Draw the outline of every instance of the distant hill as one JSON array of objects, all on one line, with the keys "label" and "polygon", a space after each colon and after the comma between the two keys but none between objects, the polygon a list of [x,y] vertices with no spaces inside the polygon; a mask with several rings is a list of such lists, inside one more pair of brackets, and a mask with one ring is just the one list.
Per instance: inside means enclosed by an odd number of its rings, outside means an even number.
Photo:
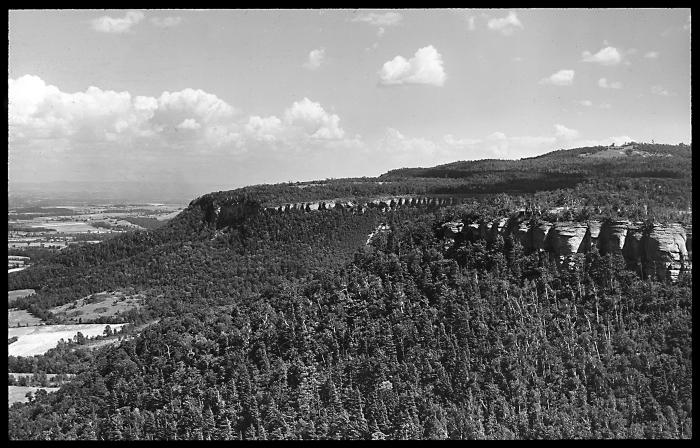
[{"label": "distant hill", "polygon": [[568,178],[572,181],[583,178],[612,177],[646,177],[677,178],[690,177],[691,169],[692,147],[688,145],[673,145],[638,143],[632,143],[621,147],[609,146],[586,147],[555,151],[534,157],[517,160],[504,160],[488,159],[473,161],[460,161],[428,168],[405,168],[392,170],[382,175],[379,179],[418,178],[462,178],[489,173],[507,173],[522,177],[522,173],[528,173],[527,178],[534,179],[554,176]]}]

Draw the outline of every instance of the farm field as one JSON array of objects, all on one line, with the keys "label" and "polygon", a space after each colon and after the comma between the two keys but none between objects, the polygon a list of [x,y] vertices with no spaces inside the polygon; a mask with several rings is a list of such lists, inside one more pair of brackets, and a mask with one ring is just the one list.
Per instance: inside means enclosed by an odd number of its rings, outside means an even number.
[{"label": "farm field", "polygon": [[57,387],[43,387],[21,386],[8,386],[8,406],[11,406],[13,403],[22,402],[20,403],[27,402],[26,393],[31,392],[35,394],[37,390],[41,389],[45,390],[50,393],[55,392],[61,388]]},{"label": "farm field", "polygon": [[20,289],[22,290],[18,290],[8,291],[8,304],[16,298],[25,297],[36,293],[34,289]]},{"label": "farm field", "polygon": [[85,337],[92,337],[102,335],[106,326],[108,325],[114,330],[120,329],[124,324],[75,324],[77,325],[46,325],[30,327],[22,327],[8,328],[8,339],[16,336],[18,340],[8,346],[8,356],[32,356],[45,353],[48,350],[57,346],[60,339],[66,341],[70,338],[74,338],[78,332],[82,333]]},{"label": "farm field", "polygon": [[43,321],[41,319],[34,316],[25,310],[9,309],[8,312],[8,328],[15,327],[22,327],[42,325]]},{"label": "farm field", "polygon": [[122,292],[101,292],[51,309],[50,311],[65,323],[87,323],[95,320],[101,317],[113,317],[126,311],[140,307],[143,301],[143,296],[139,295],[127,295]]}]

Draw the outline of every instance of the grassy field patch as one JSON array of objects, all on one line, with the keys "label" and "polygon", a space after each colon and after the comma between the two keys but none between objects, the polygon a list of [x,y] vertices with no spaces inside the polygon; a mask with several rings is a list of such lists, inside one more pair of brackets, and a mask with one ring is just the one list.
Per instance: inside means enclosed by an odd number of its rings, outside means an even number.
[{"label": "grassy field patch", "polygon": [[50,311],[61,321],[68,324],[73,323],[88,323],[103,317],[109,318],[113,318],[130,310],[138,308],[143,305],[144,298],[141,294],[129,295],[123,292],[118,291],[114,292],[103,292],[94,294],[64,305],[52,308]]},{"label": "grassy field patch", "polygon": [[45,353],[48,350],[57,346],[60,339],[67,341],[70,339],[74,339],[78,332],[82,333],[86,337],[102,336],[107,325],[109,325],[114,332],[119,329],[125,324],[79,324],[77,325],[45,325],[30,327],[22,327],[8,328],[8,339],[15,336],[19,339],[8,346],[8,356],[32,356]]},{"label": "grassy field patch", "polygon": [[42,320],[34,316],[25,310],[9,309],[8,312],[8,328],[13,327],[28,327],[40,325],[44,322]]},{"label": "grassy field patch", "polygon": [[8,291],[8,304],[12,302],[14,300],[18,298],[29,296],[35,294],[35,290],[33,289],[20,289],[22,290],[18,290]]},{"label": "grassy field patch", "polygon": [[45,390],[50,393],[59,390],[59,387],[43,387],[21,386],[8,386],[8,406],[10,406],[14,403],[19,402],[27,402],[26,394],[30,391],[35,395],[37,390],[41,389]]}]

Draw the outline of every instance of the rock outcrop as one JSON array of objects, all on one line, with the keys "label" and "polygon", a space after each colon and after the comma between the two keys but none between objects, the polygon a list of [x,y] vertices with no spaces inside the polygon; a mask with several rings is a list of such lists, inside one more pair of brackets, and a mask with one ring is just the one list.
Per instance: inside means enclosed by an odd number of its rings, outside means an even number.
[{"label": "rock outcrop", "polygon": [[626,239],[627,232],[630,222],[626,220],[612,220],[602,224],[599,236],[599,248],[602,253],[622,253]]},{"label": "rock outcrop", "polygon": [[680,272],[686,267],[688,255],[686,244],[686,233],[684,228],[678,224],[673,224],[669,226],[654,225],[645,236],[643,253],[644,257],[644,265],[647,273],[663,277],[669,274],[672,279],[676,279]]},{"label": "rock outcrop", "polygon": [[552,223],[546,222],[541,221],[535,225],[531,229],[531,246],[532,250],[537,251],[543,251],[547,250],[546,244],[547,238],[549,232],[552,227]]},{"label": "rock outcrop", "polygon": [[662,224],[646,225],[640,222],[632,223],[628,220],[572,222],[523,221],[521,217],[514,217],[464,223],[458,219],[443,224],[443,235],[451,241],[461,240],[494,242],[498,236],[509,237],[515,242],[519,242],[527,252],[546,251],[559,258],[563,262],[569,260],[573,254],[590,252],[595,248],[603,255],[609,253],[623,255],[628,267],[645,276],[676,279],[680,272],[691,269],[686,230],[679,224],[660,225]]},{"label": "rock outcrop", "polygon": [[568,222],[557,222],[549,232],[549,246],[552,252],[558,256],[566,256],[579,253],[588,228],[586,223]]}]

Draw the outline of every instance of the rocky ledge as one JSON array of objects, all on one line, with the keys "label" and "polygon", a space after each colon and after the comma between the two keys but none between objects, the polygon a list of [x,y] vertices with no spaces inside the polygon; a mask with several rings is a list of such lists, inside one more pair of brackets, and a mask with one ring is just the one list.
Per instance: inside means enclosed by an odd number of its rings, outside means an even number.
[{"label": "rocky ledge", "polygon": [[472,241],[483,240],[493,243],[499,236],[519,242],[527,252],[546,251],[555,256],[564,258],[579,253],[586,253],[595,248],[602,254],[612,253],[622,255],[630,268],[635,270],[645,276],[655,275],[676,280],[680,272],[692,268],[689,255],[692,251],[686,229],[681,224],[648,224],[619,220],[577,222],[567,221],[554,223],[532,219],[526,220],[521,217],[514,217],[483,221],[464,222],[459,219],[442,224],[443,234],[450,244],[459,241]]}]

